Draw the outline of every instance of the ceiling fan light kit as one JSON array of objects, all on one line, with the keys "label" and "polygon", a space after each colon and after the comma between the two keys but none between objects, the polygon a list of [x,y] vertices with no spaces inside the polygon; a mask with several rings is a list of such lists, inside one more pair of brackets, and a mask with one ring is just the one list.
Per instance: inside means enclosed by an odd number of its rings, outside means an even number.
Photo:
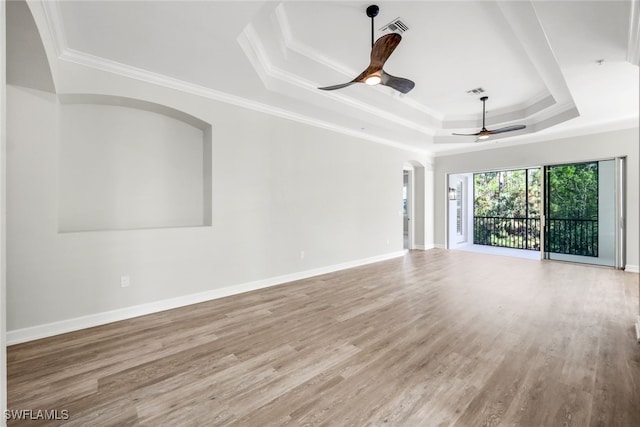
[{"label": "ceiling fan light kit", "polygon": [[365,84],[370,85],[376,85],[380,83],[381,83],[382,80],[380,76],[375,74],[367,77],[365,81]]}]

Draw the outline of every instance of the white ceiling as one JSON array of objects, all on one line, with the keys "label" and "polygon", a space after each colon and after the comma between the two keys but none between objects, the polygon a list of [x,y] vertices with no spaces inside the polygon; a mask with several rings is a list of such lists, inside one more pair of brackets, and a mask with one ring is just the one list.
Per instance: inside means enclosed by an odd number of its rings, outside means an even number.
[{"label": "white ceiling", "polygon": [[528,129],[495,137],[502,144],[520,143],[561,133],[638,125],[639,68],[626,59],[637,57],[637,17],[632,25],[632,1],[391,1],[377,2],[381,11],[375,21],[376,38],[384,34],[376,29],[398,17],[410,28],[384,67],[388,73],[415,81],[416,88],[405,96],[385,86],[370,87],[359,84],[328,93],[316,87],[348,82],[368,66],[370,50],[370,20],[364,11],[371,2],[311,1],[276,2],[272,1],[68,1],[43,3],[62,57],[108,69],[115,65],[137,76],[160,76],[206,94],[225,94],[282,115],[381,142],[437,153],[478,148],[472,138],[451,136],[452,132],[474,132],[480,129],[482,106],[478,97],[465,92],[482,86],[487,96],[487,128],[526,123]]}]

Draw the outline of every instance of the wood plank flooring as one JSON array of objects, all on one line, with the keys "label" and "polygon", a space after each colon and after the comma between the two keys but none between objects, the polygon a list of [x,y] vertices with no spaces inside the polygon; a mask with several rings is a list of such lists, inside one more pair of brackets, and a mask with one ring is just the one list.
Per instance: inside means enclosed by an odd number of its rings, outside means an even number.
[{"label": "wood plank flooring", "polygon": [[[49,424],[76,426],[223,426],[450,426],[640,426],[640,345],[635,340],[634,322],[638,312],[638,275],[603,268],[442,250],[415,251],[401,258],[15,346],[8,347],[8,397],[10,410],[67,410],[70,419]],[[8,425],[48,425],[43,421],[12,421]]]}]

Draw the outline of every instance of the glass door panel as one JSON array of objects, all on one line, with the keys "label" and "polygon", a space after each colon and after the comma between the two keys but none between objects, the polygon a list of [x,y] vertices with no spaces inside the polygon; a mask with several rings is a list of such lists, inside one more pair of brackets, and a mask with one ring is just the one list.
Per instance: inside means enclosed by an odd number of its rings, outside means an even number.
[{"label": "glass door panel", "polygon": [[549,166],[545,166],[545,192],[544,209],[545,213],[544,240],[545,258],[549,259],[612,266],[616,266],[616,170],[614,160]]}]

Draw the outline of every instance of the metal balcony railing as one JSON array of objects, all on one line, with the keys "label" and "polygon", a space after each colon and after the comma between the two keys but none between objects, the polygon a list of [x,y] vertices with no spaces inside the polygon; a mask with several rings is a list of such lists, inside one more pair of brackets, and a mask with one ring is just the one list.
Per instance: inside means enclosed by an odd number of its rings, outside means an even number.
[{"label": "metal balcony railing", "polygon": [[[540,251],[540,241],[541,225],[540,218],[476,217],[474,219],[474,244]],[[547,219],[547,234],[545,251],[554,253],[598,257],[598,220],[586,219]]]},{"label": "metal balcony railing", "polygon": [[586,219],[547,219],[547,236],[545,246],[546,252],[585,256],[598,257],[598,220]]},{"label": "metal balcony railing", "polygon": [[474,244],[504,247],[510,248],[532,250],[540,250],[540,218],[520,218],[494,217],[474,216]]}]

